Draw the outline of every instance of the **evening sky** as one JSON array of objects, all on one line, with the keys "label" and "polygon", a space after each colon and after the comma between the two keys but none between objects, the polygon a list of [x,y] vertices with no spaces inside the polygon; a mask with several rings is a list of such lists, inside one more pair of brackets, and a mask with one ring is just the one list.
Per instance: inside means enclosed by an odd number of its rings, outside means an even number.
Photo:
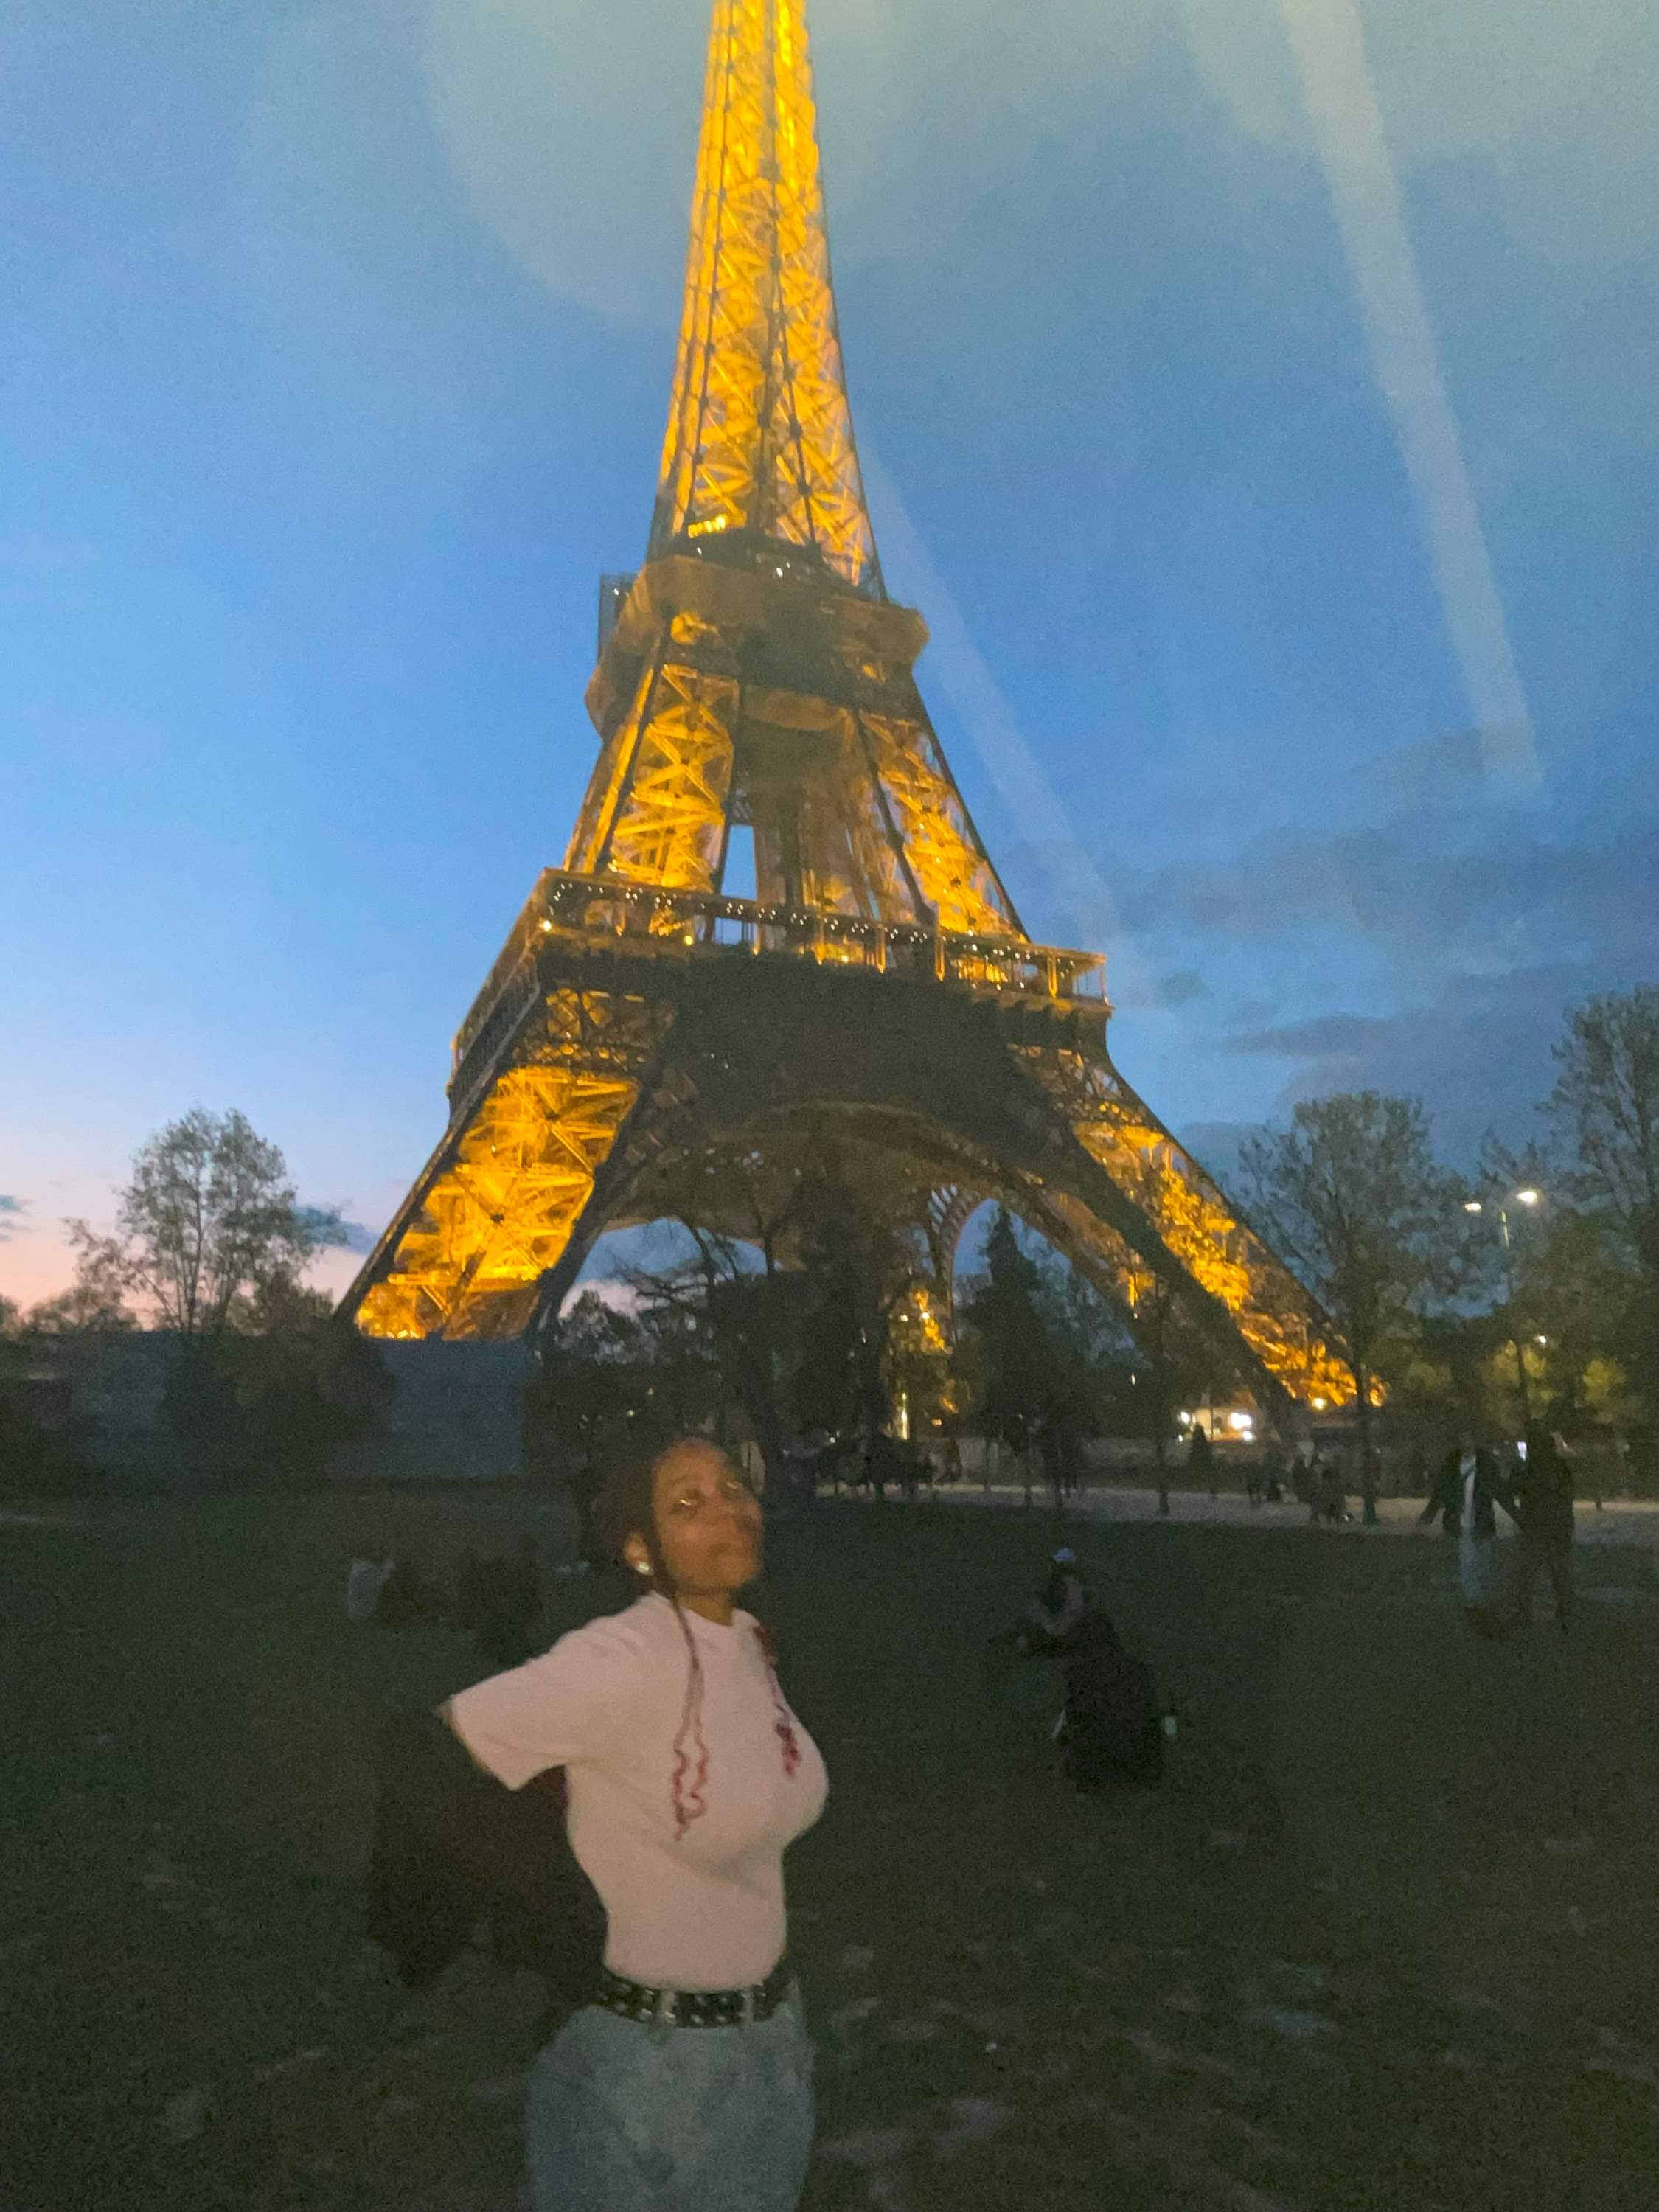
[{"label": "evening sky", "polygon": [[[1524,1135],[1565,1005],[1659,973],[1659,642],[1650,568],[1658,512],[1659,12],[1640,0],[1364,0],[1358,17],[1387,164],[1342,166],[1359,121],[1342,112],[1315,133],[1297,57],[1347,36],[1352,0],[817,0],[813,12],[843,336],[890,585],[933,623],[922,678],[959,779],[1032,933],[1111,953],[1119,1061],[1165,1118],[1213,1145],[1310,1091],[1368,1084],[1423,1094],[1454,1157],[1490,1122]],[[0,364],[0,1291],[27,1299],[64,1279],[60,1216],[101,1215],[135,1144],[191,1103],[240,1107],[285,1150],[304,1195],[377,1230],[440,1133],[448,1040],[540,867],[560,861],[594,750],[580,699],[593,655],[595,579],[641,555],[670,376],[706,28],[702,0],[13,0],[0,40],[0,171],[8,339]],[[1480,656],[1506,653],[1527,715],[1522,773],[1489,719]]]}]

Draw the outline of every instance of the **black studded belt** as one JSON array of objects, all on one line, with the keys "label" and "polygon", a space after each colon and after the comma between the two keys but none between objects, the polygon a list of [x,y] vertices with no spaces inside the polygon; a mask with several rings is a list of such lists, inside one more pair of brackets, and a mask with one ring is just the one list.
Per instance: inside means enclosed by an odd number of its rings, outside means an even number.
[{"label": "black studded belt", "polygon": [[592,2002],[623,2017],[637,2021],[684,2027],[732,2026],[769,2019],[793,1990],[793,1973],[787,1960],[781,1960],[763,1982],[745,1988],[712,1991],[686,1991],[654,1988],[632,1982],[602,1967]]}]

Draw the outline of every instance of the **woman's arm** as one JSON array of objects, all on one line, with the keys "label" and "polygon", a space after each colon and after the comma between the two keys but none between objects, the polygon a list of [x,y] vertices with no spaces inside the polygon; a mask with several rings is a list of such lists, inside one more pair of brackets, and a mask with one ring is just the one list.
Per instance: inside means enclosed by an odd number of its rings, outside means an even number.
[{"label": "woman's arm", "polygon": [[480,1767],[508,1787],[518,1790],[547,1769],[602,1757],[626,1723],[640,1680],[643,1654],[640,1631],[621,1616],[604,1618],[568,1635],[545,1654],[455,1693],[440,1709],[441,1716]]}]

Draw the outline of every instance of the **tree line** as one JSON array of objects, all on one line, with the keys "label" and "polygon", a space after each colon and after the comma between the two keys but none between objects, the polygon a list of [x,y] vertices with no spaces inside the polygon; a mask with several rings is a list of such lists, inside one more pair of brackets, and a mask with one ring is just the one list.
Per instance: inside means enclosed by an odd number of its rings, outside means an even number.
[{"label": "tree line", "polygon": [[[1158,1277],[1139,1286],[1133,1310],[1077,1273],[1005,1212],[994,1216],[975,1272],[954,1279],[954,1231],[934,1218],[894,1219],[833,1142],[808,1146],[790,1167],[692,1135],[693,1185],[675,1261],[580,1296],[542,1348],[532,1393],[532,1438],[549,1462],[591,1465],[630,1437],[708,1425],[745,1432],[773,1468],[803,1445],[850,1472],[888,1463],[896,1431],[947,1440],[969,1432],[995,1440],[1057,1485],[1097,1437],[1141,1439],[1164,1472],[1180,1407],[1249,1388],[1236,1352]],[[1439,1162],[1422,1103],[1366,1090],[1310,1101],[1243,1146],[1235,1197],[1324,1309],[1352,1377],[1356,1425],[1363,1443],[1470,1426],[1516,1436],[1529,1423],[1628,1441],[1639,1468],[1659,1429],[1659,988],[1589,998],[1567,1017],[1534,1139],[1516,1151],[1489,1137],[1469,1175]],[[240,1479],[295,1474],[370,1424],[391,1385],[377,1354],[303,1279],[314,1257],[345,1239],[337,1214],[301,1205],[281,1153],[240,1115],[193,1110],[140,1148],[109,1231],[70,1223],[77,1268],[72,1287],[23,1315],[0,1299],[0,1383],[47,1340],[155,1328],[172,1336],[165,1410],[186,1468]],[[15,1460],[20,1446],[18,1400],[0,1395]]]},{"label": "tree line", "polygon": [[1363,1091],[1298,1105],[1287,1128],[1267,1133],[1243,1146],[1242,1193],[1261,1225],[1332,1316],[1349,1364],[1365,1425],[1380,1382],[1394,1419],[1498,1429],[1514,1437],[1534,1421],[1565,1432],[1621,1437],[1650,1455],[1659,1414],[1659,988],[1590,997],[1571,1012],[1553,1050],[1557,1080],[1537,1109],[1537,1135],[1517,1151],[1489,1134],[1473,1175],[1459,1175],[1435,1159],[1427,1116],[1419,1101]]},{"label": "tree line", "polygon": [[[992,1437],[1057,1486],[1093,1437],[1139,1438],[1151,1449],[1162,1489],[1180,1408],[1250,1389],[1237,1352],[1156,1275],[1139,1285],[1133,1312],[1085,1280],[1003,1210],[994,1215],[978,1271],[954,1287],[918,1228],[888,1222],[840,1174],[833,1155],[817,1160],[769,1213],[757,1171],[738,1227],[724,1237],[687,1224],[691,1254],[678,1268],[629,1276],[623,1297],[589,1291],[567,1314],[544,1364],[540,1392],[545,1434],[556,1454],[589,1461],[621,1436],[742,1416],[769,1467],[793,1437],[856,1471],[901,1410],[914,1434]],[[1283,1256],[1324,1310],[1352,1379],[1353,1438],[1361,1450],[1437,1445],[1459,1429],[1516,1438],[1533,1423],[1627,1447],[1650,1479],[1659,1413],[1659,990],[1649,987],[1589,999],[1568,1015],[1534,1139],[1516,1150],[1489,1135],[1471,1174],[1438,1160],[1421,1102],[1367,1090],[1309,1101],[1242,1146],[1236,1194],[1244,1213]],[[732,1217],[732,1163],[709,1155]]]},{"label": "tree line", "polygon": [[149,1139],[136,1154],[110,1230],[99,1231],[80,1218],[65,1224],[76,1264],[71,1286],[25,1312],[0,1297],[0,1441],[8,1473],[20,1481],[94,1476],[85,1421],[44,1420],[20,1382],[58,1346],[150,1330],[166,1333],[170,1341],[161,1407],[182,1474],[201,1480],[284,1480],[317,1471],[331,1446],[369,1428],[392,1384],[372,1344],[338,1326],[330,1298],[304,1281],[310,1262],[347,1235],[337,1212],[301,1205],[279,1147],[259,1136],[243,1114],[194,1109]]}]

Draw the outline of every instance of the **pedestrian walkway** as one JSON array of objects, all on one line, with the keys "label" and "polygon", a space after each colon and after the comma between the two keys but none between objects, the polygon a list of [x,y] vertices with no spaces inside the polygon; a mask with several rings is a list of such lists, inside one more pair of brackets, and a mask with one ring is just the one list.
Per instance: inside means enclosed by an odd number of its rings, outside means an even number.
[{"label": "pedestrian walkway", "polygon": [[[1243,1495],[1224,1490],[1212,1498],[1207,1492],[1170,1490],[1169,1520],[1185,1525],[1206,1524],[1249,1528],[1309,1528],[1308,1507],[1292,1500],[1252,1508]],[[1575,1534],[1577,1541],[1659,1550],[1659,1501],[1621,1499],[1600,1510],[1588,1499],[1577,1503]],[[1158,1520],[1157,1490],[1101,1485],[1073,1492],[1065,1501],[1066,1518],[1128,1522]],[[1351,1520],[1342,1524],[1320,1524],[1319,1534],[1368,1538],[1417,1534],[1422,1498],[1379,1498],[1376,1525],[1366,1527],[1358,1498],[1350,1498]],[[1023,1509],[1026,1494],[1022,1484],[995,1480],[989,1486],[966,1480],[923,1493],[922,1504],[936,1500],[989,1509]],[[1050,1510],[1052,1496],[1045,1486],[1031,1491],[1033,1510]],[[897,1492],[890,1492],[888,1503],[897,1502]]]}]

